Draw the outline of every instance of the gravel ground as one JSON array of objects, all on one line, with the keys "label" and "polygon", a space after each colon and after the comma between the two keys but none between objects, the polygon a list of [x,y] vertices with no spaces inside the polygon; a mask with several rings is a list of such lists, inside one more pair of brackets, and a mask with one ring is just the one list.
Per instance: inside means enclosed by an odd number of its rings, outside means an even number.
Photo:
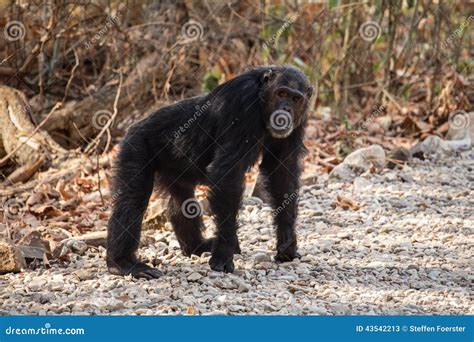
[{"label": "gravel ground", "polygon": [[[402,170],[363,175],[351,183],[332,183],[325,174],[319,178],[318,183],[302,189],[298,229],[301,260],[279,265],[271,262],[275,245],[270,209],[252,198],[246,199],[240,215],[241,227],[239,231],[242,253],[236,257],[236,272],[230,275],[210,271],[207,263],[210,256],[184,258],[171,231],[152,232],[148,244],[140,249],[141,256],[155,263],[166,275],[160,279],[149,281],[113,276],[106,273],[103,249],[90,250],[83,256],[73,255],[67,264],[55,264],[50,268],[0,276],[0,314],[202,314],[206,315],[241,314],[312,314],[321,315],[376,314],[387,315],[410,314],[474,314],[473,289],[474,165],[474,154],[468,151],[465,155],[436,162],[417,162]],[[357,211],[333,206],[338,194],[354,199],[363,206]]]}]

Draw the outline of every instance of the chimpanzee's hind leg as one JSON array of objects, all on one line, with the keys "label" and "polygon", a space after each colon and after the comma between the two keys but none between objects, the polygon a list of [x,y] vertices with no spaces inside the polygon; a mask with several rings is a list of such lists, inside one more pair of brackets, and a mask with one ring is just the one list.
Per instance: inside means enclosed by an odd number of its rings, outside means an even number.
[{"label": "chimpanzee's hind leg", "polygon": [[124,144],[118,158],[117,169],[115,176],[112,197],[114,201],[113,211],[108,224],[107,253],[106,261],[110,273],[120,275],[125,275],[130,274],[138,278],[145,278],[150,279],[159,277],[161,272],[139,261],[135,255],[139,245],[142,220],[153,188],[153,171],[147,165],[147,160],[135,153],[129,146]]},{"label": "chimpanzee's hind leg", "polygon": [[176,183],[167,188],[171,196],[168,207],[168,214],[183,254],[186,256],[191,256],[191,254],[200,255],[204,252],[210,252],[212,249],[213,239],[203,239],[202,232],[204,225],[202,219],[202,209],[199,203],[194,196],[194,186],[184,183]]}]

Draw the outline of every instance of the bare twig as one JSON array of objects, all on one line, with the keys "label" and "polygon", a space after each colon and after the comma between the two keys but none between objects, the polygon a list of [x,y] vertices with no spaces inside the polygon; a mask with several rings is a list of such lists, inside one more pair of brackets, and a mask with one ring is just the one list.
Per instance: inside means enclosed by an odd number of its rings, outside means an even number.
[{"label": "bare twig", "polygon": [[383,94],[387,96],[387,97],[397,108],[400,112],[401,113],[403,113],[403,109],[393,96],[384,88],[385,89],[382,89]]},{"label": "bare twig", "polygon": [[73,49],[75,58],[75,64],[72,69],[70,78],[69,79],[67,83],[62,101],[64,103],[66,100],[68,92],[74,76],[75,71],[80,64],[78,55],[76,49]]},{"label": "bare twig", "polygon": [[118,103],[120,96],[122,87],[123,77],[122,73],[120,71],[120,80],[113,107],[114,111],[111,117],[104,126],[96,137],[86,148],[84,152],[89,155],[91,151],[97,147],[103,134],[107,131],[113,122],[116,117],[118,113]]}]

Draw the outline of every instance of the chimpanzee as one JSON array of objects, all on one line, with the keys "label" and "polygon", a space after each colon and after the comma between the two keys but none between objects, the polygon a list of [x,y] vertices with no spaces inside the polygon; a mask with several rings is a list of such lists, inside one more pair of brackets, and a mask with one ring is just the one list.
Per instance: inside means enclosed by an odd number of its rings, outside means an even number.
[{"label": "chimpanzee", "polygon": [[[116,164],[113,185],[114,207],[108,226],[107,265],[110,273],[151,279],[160,277],[161,272],[139,261],[135,255],[139,245],[142,220],[155,183],[159,191],[165,190],[170,196],[168,214],[183,254],[187,256],[211,251],[210,266],[214,271],[234,272],[233,254],[240,252],[237,234],[237,216],[243,193],[245,172],[261,158],[259,178],[272,201],[277,232],[277,253],[274,260],[280,263],[298,258],[295,224],[302,157],[306,150],[303,141],[309,103],[313,90],[304,74],[295,67],[285,66],[265,66],[254,68],[220,85],[208,94],[183,100],[160,109],[130,127],[122,143]],[[204,239],[201,232],[203,227],[199,204],[194,197],[194,189],[199,183],[209,186],[208,198],[216,226],[215,238]]]}]

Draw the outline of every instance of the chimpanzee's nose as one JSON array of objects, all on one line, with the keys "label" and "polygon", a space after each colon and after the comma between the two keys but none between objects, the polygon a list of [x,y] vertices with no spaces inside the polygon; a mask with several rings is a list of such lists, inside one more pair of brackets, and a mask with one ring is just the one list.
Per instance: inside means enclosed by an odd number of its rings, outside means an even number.
[{"label": "chimpanzee's nose", "polygon": [[291,106],[289,104],[285,104],[284,106],[283,104],[282,110],[289,112],[291,112]]}]

